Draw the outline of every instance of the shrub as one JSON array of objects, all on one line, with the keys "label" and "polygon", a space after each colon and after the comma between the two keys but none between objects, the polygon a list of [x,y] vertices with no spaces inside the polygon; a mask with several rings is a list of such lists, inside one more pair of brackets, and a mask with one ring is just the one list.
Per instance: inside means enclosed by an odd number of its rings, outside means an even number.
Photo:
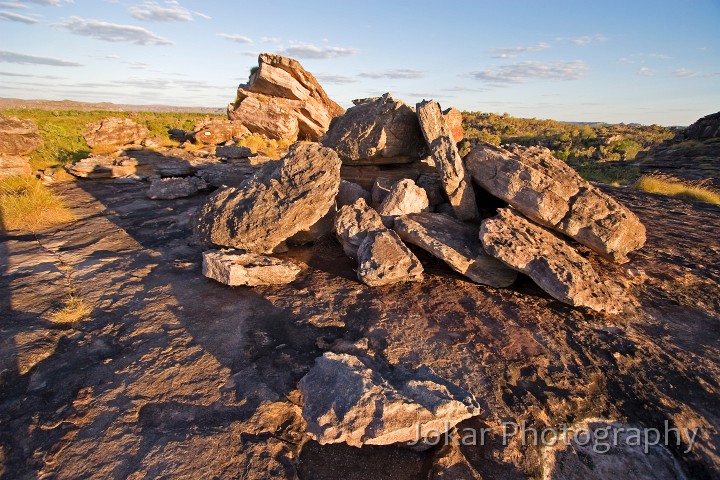
[{"label": "shrub", "polygon": [[53,193],[35,177],[11,177],[0,181],[0,223],[3,230],[8,231],[17,229],[35,231],[48,226],[65,223],[75,218],[61,198]]},{"label": "shrub", "polygon": [[662,194],[720,205],[720,194],[707,188],[676,180],[658,178],[653,176],[645,175],[640,178],[635,185],[637,189],[645,192]]}]

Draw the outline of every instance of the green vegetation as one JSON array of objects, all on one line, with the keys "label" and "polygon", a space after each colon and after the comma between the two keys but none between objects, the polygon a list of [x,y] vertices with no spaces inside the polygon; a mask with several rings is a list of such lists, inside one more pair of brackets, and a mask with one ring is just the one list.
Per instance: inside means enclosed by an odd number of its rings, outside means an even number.
[{"label": "green vegetation", "polygon": [[636,184],[636,188],[645,192],[662,194],[706,202],[720,205],[720,194],[707,188],[691,184],[677,180],[668,179],[651,176],[641,176]]},{"label": "green vegetation", "polygon": [[[171,128],[178,128],[191,131],[197,121],[209,116],[205,114],[187,113],[176,113],[89,111],[55,111],[35,109],[7,109],[0,111],[3,114],[32,120],[38,127],[44,142],[40,148],[30,155],[30,162],[33,169],[40,170],[53,167],[60,167],[68,163],[73,163],[88,156],[90,151],[82,136],[87,124],[112,116],[126,116],[147,127],[152,136],[160,137],[167,141],[168,146],[173,144],[168,135],[167,131]],[[223,117],[218,114],[213,117]]]},{"label": "green vegetation", "polygon": [[11,177],[0,181],[0,227],[6,231],[18,229],[33,231],[33,232],[45,227],[65,223],[75,218],[61,198],[52,193],[41,181],[33,177]]}]

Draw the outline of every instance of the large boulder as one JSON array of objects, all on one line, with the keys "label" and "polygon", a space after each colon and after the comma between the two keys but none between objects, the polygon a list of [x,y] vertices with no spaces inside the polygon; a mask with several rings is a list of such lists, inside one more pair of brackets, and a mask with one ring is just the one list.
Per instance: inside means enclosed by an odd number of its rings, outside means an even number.
[{"label": "large boulder", "polygon": [[207,188],[208,186],[204,179],[195,176],[183,178],[179,177],[161,178],[157,177],[152,179],[150,187],[146,193],[149,198],[155,200],[168,200],[187,197],[197,194],[198,192]]},{"label": "large boulder", "polygon": [[412,213],[416,213],[428,211],[429,207],[429,202],[425,190],[417,186],[411,179],[405,179],[396,183],[392,186],[380,205],[377,210],[383,221],[386,226],[392,227],[394,220],[397,216]]},{"label": "large boulder", "polygon": [[383,229],[367,233],[357,251],[358,265],[357,275],[359,280],[369,286],[374,287],[409,281],[420,282],[423,278],[423,267],[415,255],[405,245],[394,231]]},{"label": "large boulder", "polygon": [[515,281],[517,273],[498,260],[486,253],[478,237],[478,228],[461,222],[445,214],[439,213],[416,213],[398,217],[395,221],[394,229],[404,242],[416,245],[444,261],[454,270],[464,275],[475,282],[496,287],[507,287]]},{"label": "large boulder", "polygon": [[[31,120],[5,116],[0,114],[0,155],[5,156],[16,156],[29,154],[37,149],[43,143],[41,138],[38,133],[38,128]],[[8,164],[12,161],[8,160]]]},{"label": "large boulder", "polygon": [[203,251],[203,257],[202,274],[207,277],[229,286],[253,286],[286,284],[294,280],[301,269],[293,263],[270,257],[250,253],[236,252],[221,250]]},{"label": "large boulder", "polygon": [[128,118],[110,117],[87,125],[86,130],[83,136],[88,146],[92,148],[101,145],[124,145],[139,142],[150,134],[149,130],[145,127]]},{"label": "large boulder", "polygon": [[434,374],[427,366],[422,366],[414,373],[399,367],[392,370],[379,365],[370,358],[328,352],[316,359],[314,367],[298,383],[303,396],[302,416],[307,423],[307,431],[311,438],[322,444],[346,443],[357,448],[366,445],[422,444],[425,439],[436,443],[438,438],[463,420],[480,414],[480,408],[472,394]]},{"label": "large boulder", "polygon": [[328,213],[334,202],[340,184],[340,161],[335,152],[316,143],[297,142],[283,159],[265,164],[257,173],[238,187],[224,188],[213,194],[201,208],[195,222],[195,237],[202,244],[232,247],[256,253],[269,253],[282,242],[299,231],[306,230]]},{"label": "large boulder", "polygon": [[503,208],[498,211],[498,216],[483,220],[480,232],[480,238],[487,253],[493,256],[507,265],[531,277],[535,283],[555,299],[573,306],[583,306],[596,311],[615,313],[622,311],[623,300],[609,283],[603,282],[598,276],[588,261],[584,258],[564,240],[548,229],[529,220],[512,208]]},{"label": "large boulder", "polygon": [[334,228],[337,239],[342,246],[345,253],[351,258],[356,259],[358,250],[367,235],[372,232],[384,230],[385,228],[380,217],[376,211],[368,206],[364,198],[359,198],[351,205],[346,205],[340,208],[335,218]]},{"label": "large boulder", "polygon": [[363,165],[409,163],[418,160],[427,154],[427,148],[415,112],[409,106],[386,93],[381,97],[359,100],[341,116],[333,120],[328,131],[321,140],[323,145],[335,149],[345,165]]},{"label": "large boulder", "polygon": [[[329,98],[314,76],[305,70],[298,61],[278,55],[263,53],[258,57],[258,68],[252,74],[247,84],[240,85],[235,103],[228,106],[228,117],[245,125],[251,132],[263,134],[269,138],[282,138],[290,140],[301,139],[315,141],[328,130],[332,118],[343,113],[344,109]],[[273,129],[273,122],[277,123]]]},{"label": "large boulder", "polygon": [[473,178],[479,185],[493,195],[502,199],[536,222],[565,234],[607,258],[621,263],[627,261],[627,253],[643,247],[646,238],[645,227],[631,211],[581,178],[571,167],[554,157],[547,148],[512,145],[505,148],[484,144],[474,148],[465,159],[467,167]]},{"label": "large boulder", "polygon": [[32,169],[27,158],[19,155],[12,155],[0,154],[0,179],[1,179],[13,176],[26,176],[32,174]]},{"label": "large boulder", "polygon": [[416,109],[420,126],[438,170],[445,191],[453,208],[456,217],[461,220],[471,220],[478,219],[479,215],[470,176],[466,171],[451,130],[446,122],[438,103],[433,101],[424,101],[417,104]]}]

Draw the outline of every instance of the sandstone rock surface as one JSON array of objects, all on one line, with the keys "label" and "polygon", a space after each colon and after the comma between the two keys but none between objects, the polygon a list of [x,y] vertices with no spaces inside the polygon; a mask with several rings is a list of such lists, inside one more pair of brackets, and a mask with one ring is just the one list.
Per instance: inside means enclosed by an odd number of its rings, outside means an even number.
[{"label": "sandstone rock surface", "polygon": [[0,114],[0,155],[14,156],[25,155],[34,151],[43,143],[38,131],[37,126],[30,120],[7,116]]},{"label": "sandstone rock surface", "polygon": [[442,112],[446,122],[452,134],[453,139],[456,143],[464,138],[464,131],[462,125],[462,114],[459,109],[453,108],[448,108]]},{"label": "sandstone rock surface", "polygon": [[248,83],[240,86],[235,103],[228,106],[228,117],[243,124],[253,133],[260,133],[270,138],[299,139],[315,141],[326,132],[333,117],[343,114],[344,109],[330,99],[315,77],[304,69],[298,61],[278,55],[263,53],[258,57],[258,68],[251,76]]},{"label": "sandstone rock surface", "polygon": [[142,178],[147,178],[154,175],[165,177],[177,177],[191,175],[196,172],[196,168],[185,158],[162,154],[151,150],[127,150],[120,156],[96,155],[92,154],[86,158],[79,161],[74,164],[66,165],[67,172],[77,177],[93,179],[114,178],[124,177],[133,175]]},{"label": "sandstone rock surface", "polygon": [[0,179],[15,176],[26,176],[32,174],[32,169],[27,158],[19,155],[14,155],[0,154]]},{"label": "sandstone rock surface", "polygon": [[251,286],[287,284],[294,280],[301,269],[293,263],[274,258],[261,255],[223,250],[204,251],[202,270],[203,275],[226,285],[233,286]]},{"label": "sandstone rock surface", "polygon": [[469,175],[466,170],[456,145],[451,129],[447,124],[438,103],[433,101],[424,101],[417,104],[416,110],[420,126],[438,170],[443,186],[458,219],[465,221],[480,218],[475,201],[475,195]]},{"label": "sandstone rock surface", "polygon": [[321,444],[331,444],[343,442],[356,447],[367,445],[387,445],[416,442],[441,435],[461,421],[479,414],[481,409],[472,394],[434,374],[428,367],[422,366],[414,373],[401,369],[391,372],[381,372],[370,358],[328,352],[316,359],[315,366],[298,382],[303,395],[302,417],[307,421],[307,433]]},{"label": "sandstone rock surface", "polygon": [[385,228],[380,217],[376,211],[368,206],[364,198],[359,198],[354,204],[342,206],[335,217],[334,228],[336,233],[336,237],[342,246],[345,253],[352,258],[356,260],[358,249],[368,234],[377,231],[384,230]]},{"label": "sandstone rock surface", "polygon": [[515,281],[517,273],[498,260],[486,253],[478,237],[478,227],[460,222],[442,213],[417,213],[399,216],[395,221],[394,229],[404,242],[413,244],[427,251],[444,261],[454,270],[466,276],[475,282],[496,287],[507,287]]},{"label": "sandstone rock surface", "polygon": [[607,258],[621,263],[627,261],[627,254],[642,247],[645,241],[645,228],[635,215],[627,208],[583,179],[568,165],[552,156],[547,148],[511,145],[507,149],[484,144],[473,149],[466,158],[466,165],[474,180],[483,188],[493,195],[502,199],[536,222],[565,234],[585,245]]},{"label": "sandstone rock surface", "polygon": [[151,185],[146,194],[150,199],[157,200],[164,200],[181,198],[191,196],[208,187],[207,183],[201,178],[193,176],[182,178],[175,177],[165,178],[155,178],[151,181]]},{"label": "sandstone rock surface", "polygon": [[544,290],[555,299],[573,306],[584,306],[596,311],[605,311],[609,313],[618,313],[622,311],[622,299],[609,284],[600,279],[588,261],[566,242],[550,230],[529,220],[512,208],[499,209],[497,216],[483,221],[480,231],[480,238],[487,253],[493,256],[507,265],[529,276]]},{"label": "sandstone rock surface", "polygon": [[422,188],[417,186],[412,180],[404,179],[394,184],[386,196],[377,210],[386,226],[391,227],[395,217],[411,213],[416,213],[428,211],[429,205],[427,194]]},{"label": "sandstone rock surface", "polygon": [[195,237],[202,244],[232,247],[256,253],[266,253],[297,232],[307,229],[327,214],[333,203],[340,184],[340,161],[334,152],[315,143],[295,143],[283,159],[265,164],[259,171],[240,186],[221,189],[210,197],[200,210],[195,222]]},{"label": "sandstone rock surface", "polygon": [[145,126],[141,125],[129,118],[109,117],[99,121],[88,124],[85,132],[83,136],[88,146],[93,147],[100,145],[117,145],[119,146],[138,142],[150,134],[149,130]]},{"label": "sandstone rock surface", "polygon": [[213,119],[199,122],[195,127],[191,135],[197,142],[210,145],[218,145],[226,142],[234,138],[249,134],[250,132],[243,124],[220,119]]},{"label": "sandstone rock surface", "polygon": [[341,180],[339,187],[338,195],[336,198],[336,203],[339,208],[346,205],[352,205],[360,198],[364,199],[369,204],[371,196],[370,193],[361,186],[355,183],[344,180]]},{"label": "sandstone rock surface", "polygon": [[403,243],[394,231],[384,229],[368,233],[360,245],[357,252],[358,262],[357,278],[367,285],[374,287],[387,285],[400,282],[418,282],[423,280],[423,267],[417,258]]},{"label": "sandstone rock surface", "polygon": [[401,101],[394,99],[388,92],[381,97],[362,100],[345,112],[345,114],[333,120],[328,131],[321,140],[324,146],[332,148],[337,152],[344,164],[361,165],[409,163],[417,160],[427,154],[427,149],[414,110]]}]

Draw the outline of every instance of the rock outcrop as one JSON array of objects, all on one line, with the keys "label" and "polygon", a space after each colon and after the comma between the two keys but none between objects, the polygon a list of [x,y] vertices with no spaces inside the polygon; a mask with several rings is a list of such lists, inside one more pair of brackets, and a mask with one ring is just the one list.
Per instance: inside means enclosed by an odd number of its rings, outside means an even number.
[{"label": "rock outcrop", "polygon": [[201,244],[231,247],[256,253],[269,253],[279,244],[299,231],[306,230],[324,216],[333,205],[340,184],[340,161],[334,152],[315,143],[296,143],[282,160],[267,163],[255,175],[244,182],[241,186],[224,188],[212,195],[200,210],[195,223],[195,237]]},{"label": "rock outcrop", "polygon": [[454,270],[464,275],[475,282],[496,287],[508,287],[516,280],[517,273],[498,260],[486,253],[478,237],[478,228],[461,222],[441,213],[417,213],[398,217],[395,221],[394,229],[404,242],[416,245],[444,261]]},{"label": "rock outcrop", "polygon": [[417,186],[412,180],[406,179],[398,182],[393,185],[377,210],[382,219],[384,224],[390,228],[394,222],[395,217],[406,214],[424,212],[428,211],[429,205],[427,194],[422,188]]},{"label": "rock outcrop", "polygon": [[419,160],[428,153],[417,118],[413,109],[401,101],[395,99],[387,93],[381,97],[359,100],[341,116],[334,118],[328,131],[321,140],[324,146],[332,148],[337,152],[344,164],[355,165],[369,165],[407,163]]},{"label": "rock outcrop", "polygon": [[203,257],[202,274],[207,277],[229,286],[254,286],[287,284],[294,280],[302,269],[293,263],[275,258],[250,253],[236,252],[224,250],[203,251]]},{"label": "rock outcrop", "polygon": [[423,267],[415,255],[405,245],[394,231],[383,229],[367,233],[357,251],[358,265],[357,275],[360,281],[369,286],[376,287],[402,282],[418,282],[423,280]]},{"label": "rock outcrop", "polygon": [[335,218],[334,227],[337,239],[342,246],[345,253],[351,258],[356,259],[358,249],[368,234],[377,231],[384,230],[385,228],[380,217],[376,211],[368,206],[364,198],[359,198],[351,205],[346,205],[340,208]]},{"label": "rock outcrop", "polygon": [[701,118],[680,132],[676,139],[677,140],[696,140],[701,141],[720,137],[720,111]]},{"label": "rock outcrop", "polygon": [[197,142],[210,145],[218,145],[229,141],[236,137],[240,137],[244,135],[248,135],[250,132],[243,124],[226,120],[218,119],[200,121],[196,125],[191,136]]},{"label": "rock outcrop", "polygon": [[529,220],[512,208],[500,209],[497,216],[483,221],[480,231],[480,238],[486,252],[512,268],[529,276],[545,291],[555,299],[573,306],[583,306],[596,311],[605,311],[609,313],[617,313],[622,311],[622,299],[608,283],[601,281],[589,262],[565,241],[548,229]]},{"label": "rock outcrop", "polygon": [[438,103],[433,101],[424,101],[417,104],[416,109],[421,129],[435,163],[447,196],[457,218],[464,221],[478,219],[479,215],[470,176],[466,171],[451,130],[447,124]]},{"label": "rock outcrop", "polygon": [[165,178],[153,178],[149,189],[146,194],[150,199],[157,200],[165,200],[182,198],[194,195],[208,187],[207,183],[201,178],[193,176],[182,178],[175,177]]},{"label": "rock outcrop", "polygon": [[314,76],[305,70],[298,61],[278,55],[263,53],[258,57],[258,66],[247,83],[239,86],[235,103],[228,105],[228,118],[243,125],[252,133],[257,133],[273,139],[302,140],[317,141],[327,130],[332,119],[345,111],[340,106],[329,98]]},{"label": "rock outcrop", "polygon": [[120,146],[139,142],[150,134],[149,130],[145,126],[141,125],[129,118],[109,117],[87,125],[86,130],[83,136],[88,146],[92,148],[101,145],[113,145]]},{"label": "rock outcrop", "polygon": [[480,186],[493,195],[507,202],[533,221],[554,229],[580,242],[607,258],[621,263],[627,261],[627,254],[642,247],[645,241],[645,228],[631,211],[581,178],[570,166],[552,156],[548,149],[540,147],[522,147],[514,144],[505,148],[484,144],[474,148],[465,159],[467,167],[473,178]]},{"label": "rock outcrop", "polygon": [[439,437],[461,421],[479,414],[481,409],[472,394],[434,374],[427,366],[421,366],[415,373],[399,368],[391,372],[382,368],[369,358],[328,352],[316,359],[315,366],[298,382],[303,395],[302,415],[307,423],[307,433],[321,444],[347,443],[352,446],[419,443]]},{"label": "rock outcrop", "polygon": [[25,155],[29,154],[36,150],[42,144],[42,140],[38,132],[37,126],[30,120],[0,115],[0,179],[15,176],[31,175],[32,171],[29,160]]}]

